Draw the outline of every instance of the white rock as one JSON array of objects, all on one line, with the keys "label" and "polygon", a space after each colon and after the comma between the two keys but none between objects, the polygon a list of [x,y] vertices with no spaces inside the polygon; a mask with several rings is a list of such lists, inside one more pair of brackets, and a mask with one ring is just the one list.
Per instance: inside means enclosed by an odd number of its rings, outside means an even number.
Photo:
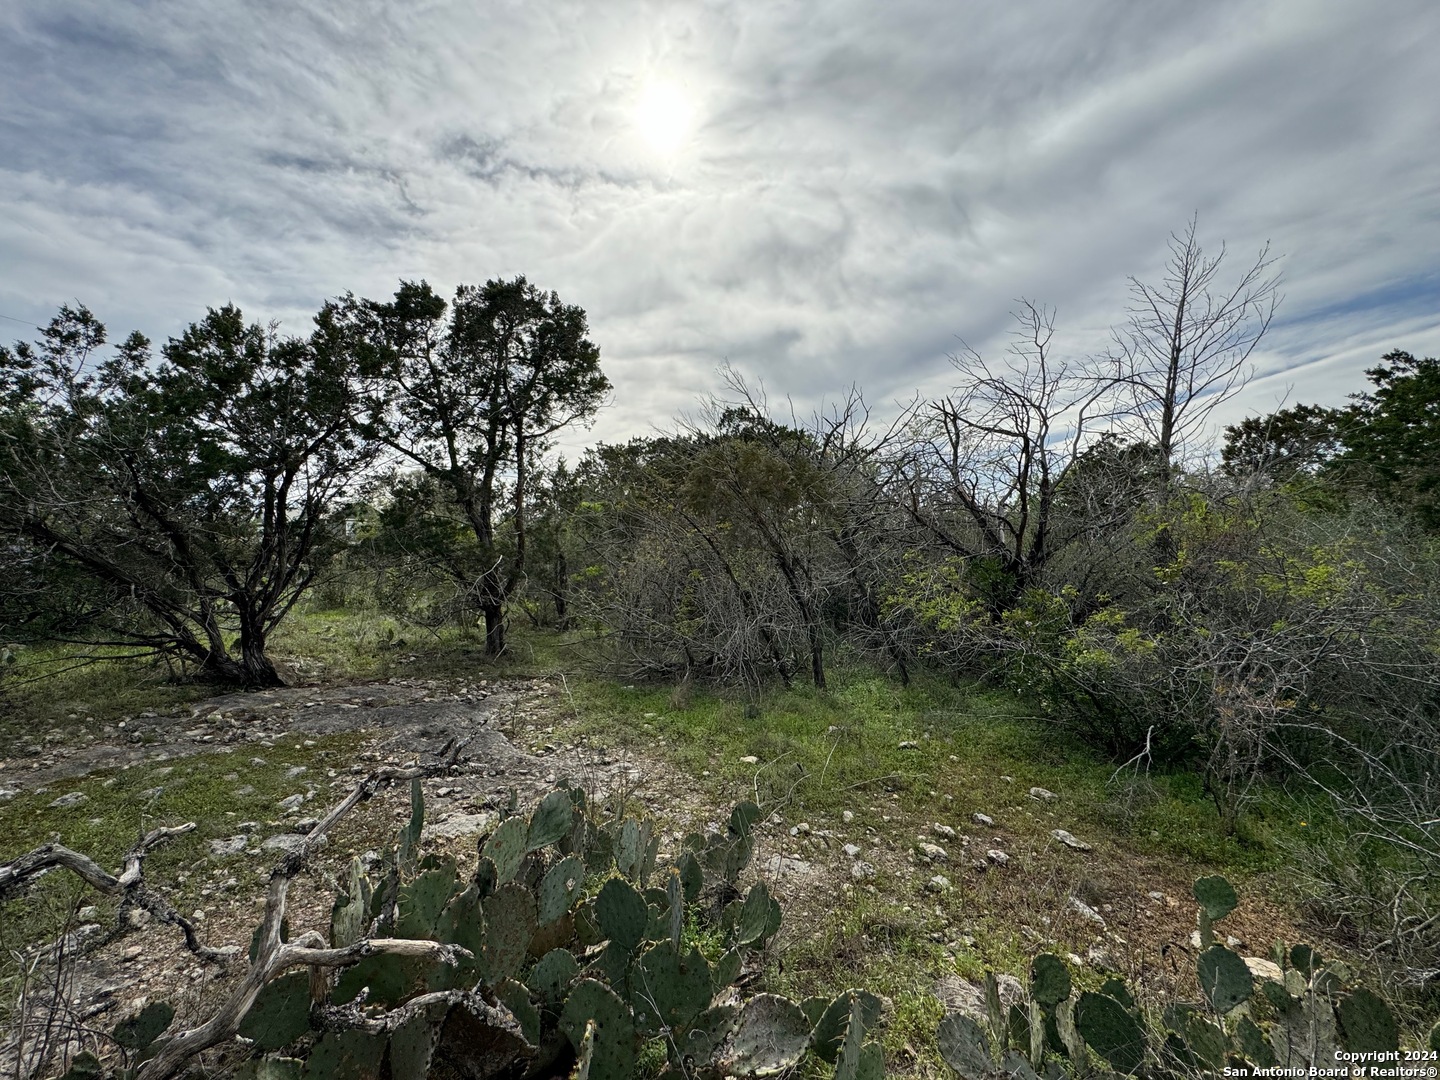
[{"label": "white rock", "polygon": [[851,868],[851,877],[858,881],[876,877],[876,869],[871,863],[863,861],[856,861]]},{"label": "white rock", "polygon": [[1047,802],[1052,802],[1058,800],[1059,796],[1057,794],[1042,787],[1037,787],[1029,788],[1029,795],[1036,800]]},{"label": "white rock", "polygon": [[1244,962],[1254,978],[1283,983],[1284,977],[1282,969],[1275,963],[1267,959],[1256,957],[1243,957]]},{"label": "white rock", "polygon": [[1010,860],[1009,854],[999,849],[989,849],[986,854],[986,858],[993,864],[997,866],[1006,866]]},{"label": "white rock", "polygon": [[849,810],[842,811],[842,821],[847,824],[853,823],[855,816],[853,812]]},{"label": "white rock", "polygon": [[898,749],[905,750],[913,750],[918,749],[918,743],[914,741],[910,741],[901,741],[898,745]]},{"label": "white rock", "polygon": [[1079,851],[1092,851],[1092,845],[1079,840],[1066,830],[1056,829],[1051,832],[1052,837],[1066,846]]},{"label": "white rock", "polygon": [[50,808],[62,809],[76,806],[88,801],[88,797],[82,792],[72,792],[58,797],[49,804]]},{"label": "white rock", "polygon": [[983,813],[976,812],[972,814],[972,822],[983,827],[993,827],[995,823],[992,817]]},{"label": "white rock", "polygon": [[1084,918],[1103,928],[1106,924],[1104,918],[1093,908],[1077,897],[1071,896],[1068,901],[1068,907],[1079,914]]},{"label": "white rock", "polygon": [[862,848],[857,845],[851,844],[846,844],[843,848],[844,855],[852,859],[856,858],[862,853]]},{"label": "white rock", "polygon": [[742,764],[753,765],[758,764],[759,758],[754,755],[746,755],[739,759]]},{"label": "white rock", "polygon": [[295,794],[281,800],[278,805],[281,810],[288,813],[297,810],[303,805],[305,798],[303,794]]},{"label": "white rock", "polygon": [[244,835],[237,835],[229,838],[211,839],[210,844],[210,855],[217,857],[227,857],[242,853],[248,845],[248,837]]},{"label": "white rock", "polygon": [[766,863],[767,873],[774,878],[787,874],[808,876],[814,872],[814,866],[809,862],[794,856],[774,855]]},{"label": "white rock", "polygon": [[930,891],[939,892],[949,891],[951,884],[949,879],[943,875],[934,875],[927,883],[927,887]]},{"label": "white rock", "polygon": [[936,823],[932,825],[932,832],[937,836],[950,841],[954,841],[958,839],[958,834],[954,828],[940,823]]},{"label": "white rock", "polygon": [[919,843],[916,850],[924,860],[931,862],[949,862],[949,855],[944,848],[932,843]]},{"label": "white rock", "polygon": [[452,839],[479,834],[492,828],[495,822],[495,815],[487,812],[466,814],[459,813],[446,815],[436,822],[426,823],[422,834],[424,838],[435,838]]}]

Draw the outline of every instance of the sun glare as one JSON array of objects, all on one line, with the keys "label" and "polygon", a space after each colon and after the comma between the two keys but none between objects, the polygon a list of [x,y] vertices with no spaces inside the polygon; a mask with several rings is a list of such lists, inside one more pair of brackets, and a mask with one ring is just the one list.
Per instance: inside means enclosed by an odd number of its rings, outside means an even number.
[{"label": "sun glare", "polygon": [[654,151],[666,156],[672,155],[682,147],[691,133],[694,111],[683,88],[672,82],[653,82],[645,87],[637,102],[634,114],[634,124],[639,134]]}]

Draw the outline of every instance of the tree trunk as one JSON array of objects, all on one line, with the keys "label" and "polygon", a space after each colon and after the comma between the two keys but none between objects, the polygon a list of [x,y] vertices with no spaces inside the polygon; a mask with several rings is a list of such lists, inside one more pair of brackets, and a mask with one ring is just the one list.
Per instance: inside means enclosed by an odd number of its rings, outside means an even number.
[{"label": "tree trunk", "polygon": [[815,687],[822,690],[826,689],[826,682],[823,661],[823,645],[822,636],[819,628],[812,620],[807,628],[811,655],[812,677]]},{"label": "tree trunk", "polygon": [[555,572],[555,585],[552,592],[556,615],[557,627],[561,632],[569,630],[568,605],[568,562],[563,552],[556,555]]},{"label": "tree trunk", "polygon": [[213,651],[207,654],[200,666],[199,675],[201,679],[239,688],[275,688],[287,685],[265,653],[263,645],[259,648],[243,650],[238,660],[225,653]]},{"label": "tree trunk", "polygon": [[506,626],[503,606],[498,603],[485,603],[482,608],[485,625],[485,651],[487,655],[499,657],[506,649]]}]

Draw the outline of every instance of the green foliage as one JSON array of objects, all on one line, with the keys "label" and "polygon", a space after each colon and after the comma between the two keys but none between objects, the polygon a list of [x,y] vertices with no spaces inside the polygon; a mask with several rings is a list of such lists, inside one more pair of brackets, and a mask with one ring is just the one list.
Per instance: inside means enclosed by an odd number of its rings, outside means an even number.
[{"label": "green foliage", "polygon": [[[727,1001],[750,953],[763,946],[779,926],[779,908],[762,883],[723,910],[718,926],[703,898],[733,896],[731,870],[748,860],[750,831],[760,815],[753,803],[737,806],[726,834],[694,839],[686,874],[676,864],[654,869],[656,833],[652,822],[624,818],[603,823],[586,819],[584,799],[565,788],[548,794],[531,816],[513,814],[482,842],[481,881],[462,881],[453,862],[405,848],[408,823],[389,861],[394,887],[375,886],[357,865],[333,910],[334,934],[350,937],[378,918],[382,934],[450,943],[470,953],[449,966],[377,951],[340,973],[329,997],[338,1006],[363,998],[370,1018],[389,1018],[385,1032],[327,1029],[304,1062],[304,1076],[333,1080],[376,1077],[386,1061],[391,1075],[420,1076],[442,1059],[463,1072],[465,1056],[477,1047],[518,1070],[567,1045],[576,1053],[578,1075],[629,1080],[647,1054],[700,1079],[766,1075],[795,1066],[812,1049],[848,1080],[873,1080],[883,1075],[883,1054],[868,1036],[880,1019],[880,1001],[857,989],[808,1012],[782,997],[762,994],[739,1006]],[[263,1057],[247,1066],[247,1075],[289,1075],[290,1060],[274,1053],[299,1047],[312,1032],[309,975],[297,972],[279,977],[261,991],[240,1029]],[[705,940],[733,945],[712,964],[698,945],[684,941],[692,926],[704,927]],[[589,867],[573,849],[597,836],[614,834],[620,841],[602,846]],[[717,848],[723,873],[705,874]],[[415,794],[412,821],[423,815],[423,795]],[[510,878],[500,883],[496,857]],[[352,913],[366,903],[364,923]]]},{"label": "green foliage", "polygon": [[167,342],[157,363],[144,336],[132,334],[104,361],[105,327],[85,308],[63,308],[35,346],[0,347],[0,534],[20,557],[16,586],[0,591],[0,623],[32,632],[164,650],[209,678],[242,684],[277,685],[281,679],[266,651],[270,635],[344,544],[335,518],[345,494],[378,450],[356,430],[363,371],[353,343],[319,325],[309,338],[282,338],[226,305]]},{"label": "green foliage", "polygon": [[[1098,991],[1081,991],[1077,997],[1068,971],[1060,958],[1041,953],[1033,962],[1029,1002],[1013,1004],[1003,1025],[991,1017],[995,1041],[974,1018],[958,1013],[947,1014],[937,1031],[941,1055],[955,1074],[968,1080],[1008,1076],[1014,1080],[1031,1080],[1039,1074],[1055,1077],[1088,1075],[1092,1050],[1119,1073],[1161,1076],[1222,1069],[1227,1064],[1247,1064],[1249,1068],[1333,1066],[1339,1048],[1354,1052],[1395,1050],[1400,1035],[1394,1011],[1371,990],[1349,986],[1350,972],[1341,964],[1326,964],[1307,946],[1277,949],[1284,982],[1262,981],[1263,993],[1254,995],[1254,977],[1241,957],[1221,945],[1211,945],[1197,958],[1196,975],[1205,997],[1204,1004],[1171,1003],[1159,1025],[1145,1015],[1122,980],[1111,978]],[[1223,878],[1211,877],[1194,882],[1200,917],[1224,918],[1235,906],[1235,892]],[[1006,1052],[1012,1043],[1020,1052]]]}]

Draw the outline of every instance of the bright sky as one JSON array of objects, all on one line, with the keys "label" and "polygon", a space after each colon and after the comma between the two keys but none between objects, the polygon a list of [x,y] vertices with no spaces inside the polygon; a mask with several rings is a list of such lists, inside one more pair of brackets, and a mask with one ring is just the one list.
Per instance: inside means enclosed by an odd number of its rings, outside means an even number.
[{"label": "bright sky", "polygon": [[[1220,418],[1301,401],[1341,402],[1384,351],[1440,352],[1440,6],[1429,0],[937,2],[563,2],[382,0],[8,0],[0,23],[0,314],[37,323],[78,298],[108,323],[115,339],[134,328],[161,340],[225,301],[300,333],[324,298],[345,292],[386,297],[401,278],[425,278],[441,290],[517,273],[585,308],[616,394],[591,435],[612,440],[652,430],[720,384],[715,369],[725,361],[804,411],[856,382],[876,404],[946,390],[959,338],[989,354],[1003,347],[1013,299],[1026,296],[1058,309],[1059,347],[1078,354],[1100,347],[1123,313],[1127,275],[1158,277],[1169,236],[1197,212],[1202,243],[1226,242],[1238,273],[1268,240],[1283,259],[1286,298],[1245,398]],[[0,337],[27,336],[23,324],[1,322]]]}]

